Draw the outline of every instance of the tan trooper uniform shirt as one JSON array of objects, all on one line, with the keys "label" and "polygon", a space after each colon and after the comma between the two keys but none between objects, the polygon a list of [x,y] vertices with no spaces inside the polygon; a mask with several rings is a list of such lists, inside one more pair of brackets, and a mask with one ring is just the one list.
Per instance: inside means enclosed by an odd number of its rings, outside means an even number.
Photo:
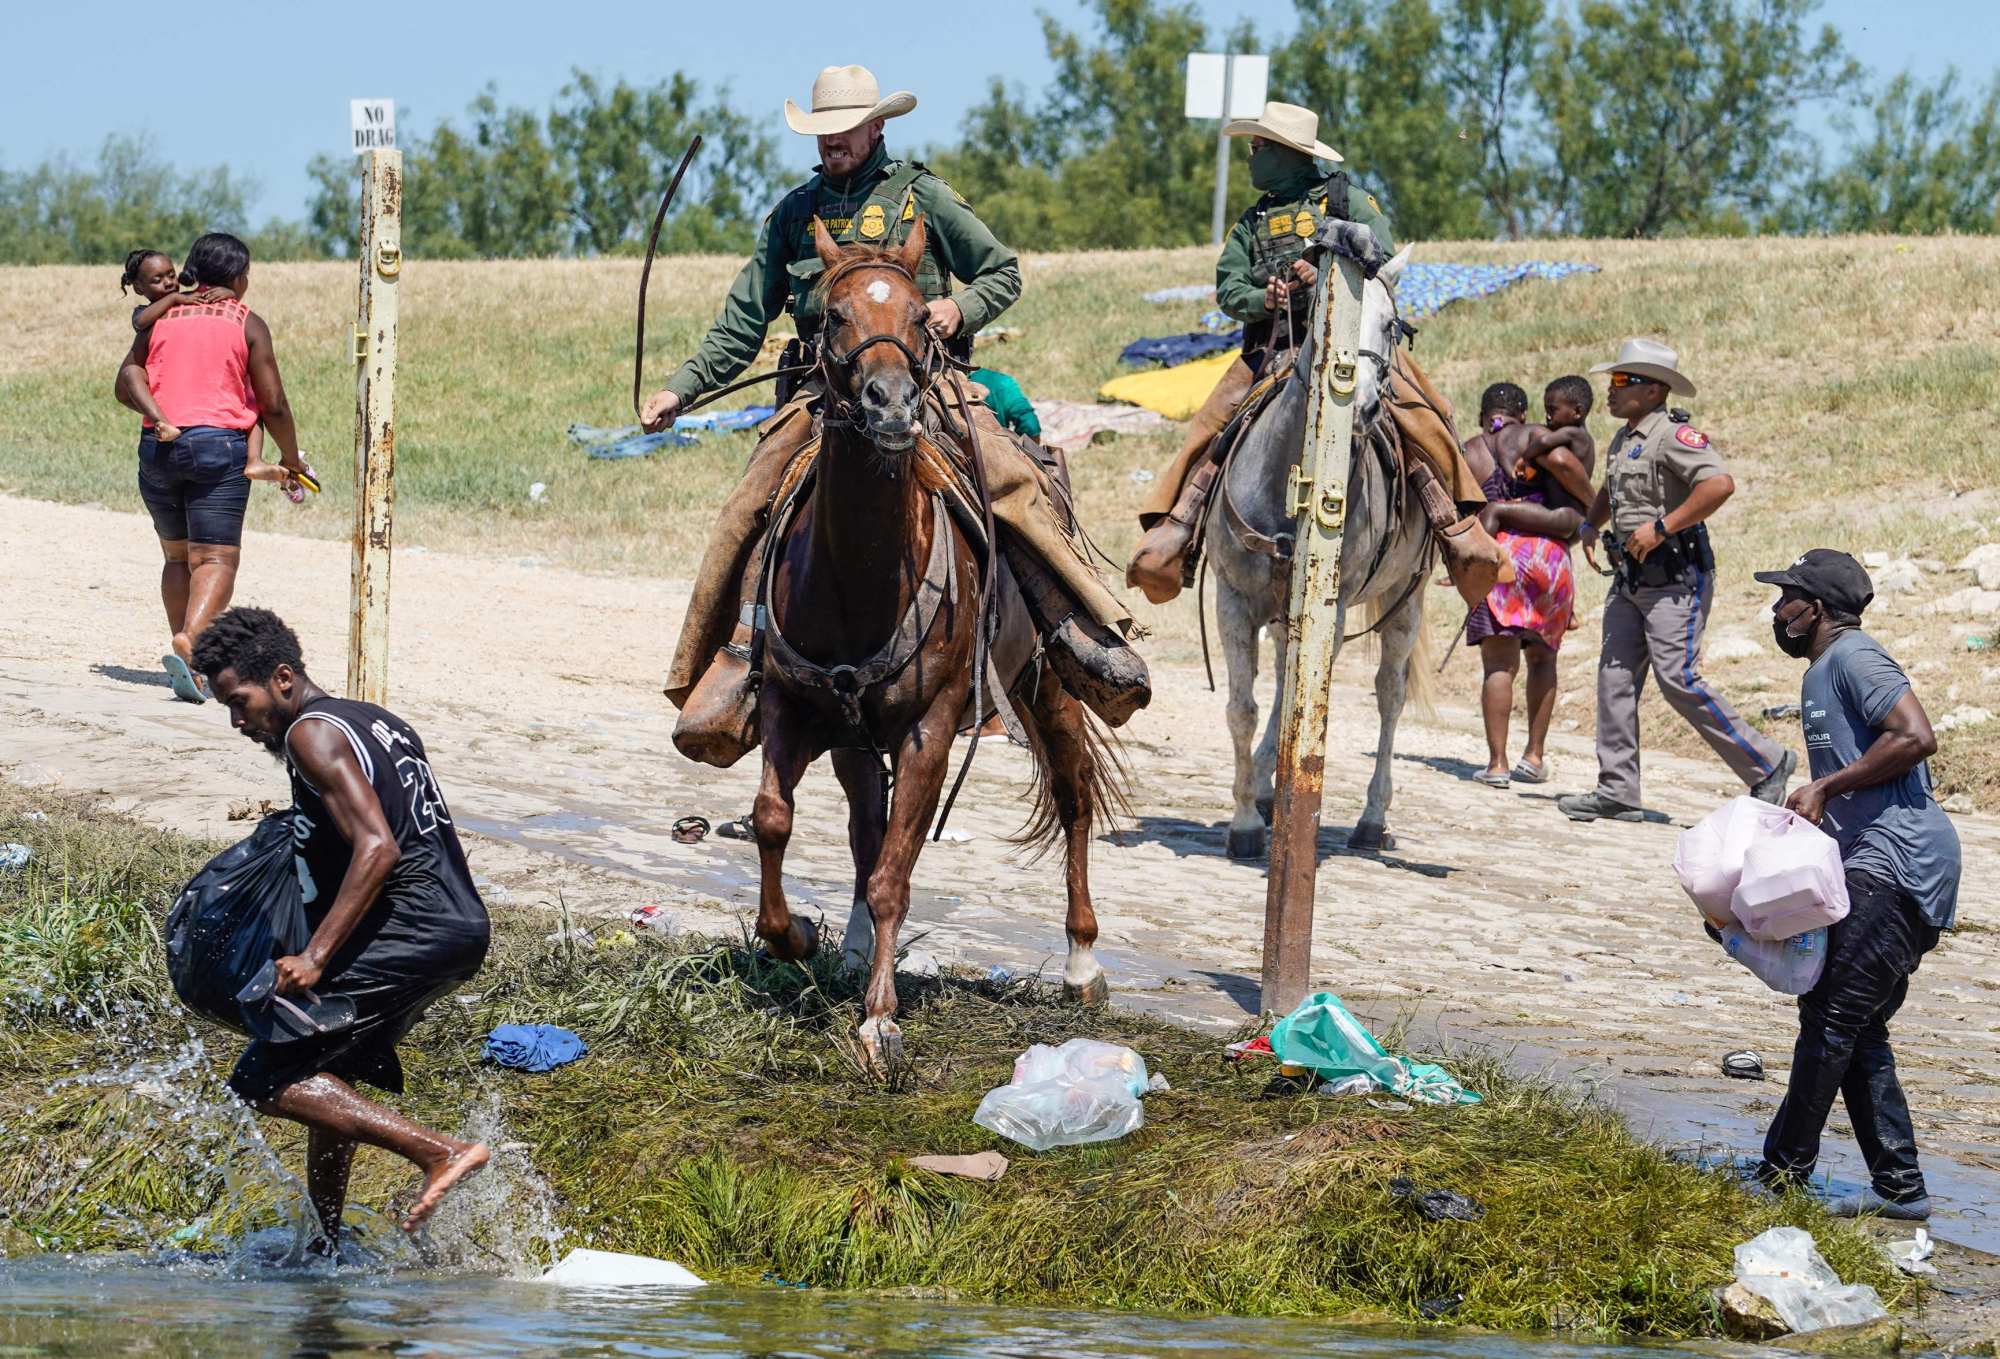
[{"label": "tan trooper uniform shirt", "polygon": [[1615,434],[1606,457],[1606,483],[1613,511],[1610,528],[1621,537],[1678,509],[1698,483],[1728,470],[1708,435],[1684,421],[1677,420],[1663,407]]}]

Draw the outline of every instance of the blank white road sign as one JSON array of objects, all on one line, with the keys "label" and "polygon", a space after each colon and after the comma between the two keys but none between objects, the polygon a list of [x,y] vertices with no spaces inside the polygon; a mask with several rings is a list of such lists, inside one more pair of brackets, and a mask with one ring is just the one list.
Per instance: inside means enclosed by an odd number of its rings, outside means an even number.
[{"label": "blank white road sign", "polygon": [[[1267,96],[1269,61],[1267,56],[1246,54],[1190,53],[1188,57],[1184,113],[1187,118],[1250,118],[1261,114]],[[1229,104],[1227,111],[1223,109],[1226,64]]]},{"label": "blank white road sign", "polygon": [[354,99],[350,100],[353,152],[360,153],[375,149],[395,148],[395,100],[386,99]]}]

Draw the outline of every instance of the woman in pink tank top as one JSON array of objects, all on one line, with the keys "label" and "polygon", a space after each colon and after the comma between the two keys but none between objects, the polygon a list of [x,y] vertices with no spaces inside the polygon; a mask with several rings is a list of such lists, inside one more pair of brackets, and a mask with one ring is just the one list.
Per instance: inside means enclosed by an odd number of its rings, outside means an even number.
[{"label": "woman in pink tank top", "polygon": [[172,635],[171,651],[161,659],[177,696],[192,703],[204,700],[190,668],[194,638],[230,602],[240,562],[242,524],[250,487],[246,472],[250,430],[260,423],[280,447],[282,465],[292,473],[306,470],[267,324],[241,302],[249,283],[250,253],[243,241],[226,233],[209,233],[193,243],[180,276],[183,286],[227,291],[230,297],[172,308],[136,339],[118,374],[117,397],[144,417],[137,479],[164,553],[160,590]]}]

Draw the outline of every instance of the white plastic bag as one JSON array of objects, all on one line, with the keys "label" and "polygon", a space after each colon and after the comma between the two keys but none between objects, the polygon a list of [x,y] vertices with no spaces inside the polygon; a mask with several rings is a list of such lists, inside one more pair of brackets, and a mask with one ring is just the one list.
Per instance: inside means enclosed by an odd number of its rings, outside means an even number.
[{"label": "white plastic bag", "polygon": [[1876,1291],[1865,1285],[1844,1285],[1816,1248],[1811,1236],[1799,1228],[1775,1227],[1734,1249],[1736,1281],[1772,1304],[1791,1331],[1803,1333],[1834,1326],[1851,1324],[1887,1315]]},{"label": "white plastic bag", "polygon": [[1721,927],[1722,944],[1729,956],[1746,967],[1770,988],[1786,995],[1802,995],[1816,984],[1822,974],[1827,954],[1827,931],[1823,928],[1808,931],[1781,941],[1758,940],[1737,924]]},{"label": "white plastic bag", "polygon": [[646,1287],[674,1286],[681,1287],[700,1286],[704,1281],[675,1262],[623,1253],[575,1248],[540,1277],[540,1282],[587,1288]]},{"label": "white plastic bag", "polygon": [[1078,1038],[1056,1048],[1035,1044],[1017,1059],[1012,1082],[987,1092],[974,1115],[974,1123],[1036,1150],[1118,1139],[1142,1126],[1145,1118],[1138,1097],[1152,1086],[1142,1057],[1127,1047]]},{"label": "white plastic bag", "polygon": [[1679,835],[1672,864],[1677,878],[1703,917],[1719,928],[1736,922],[1730,904],[1743,872],[1745,856],[1752,843],[1783,824],[1792,813],[1745,795],[1730,800]]},{"label": "white plastic bag", "polygon": [[1837,923],[1849,913],[1849,899],[1837,841],[1811,823],[1789,812],[1784,823],[1756,839],[1745,853],[1741,877],[1729,904],[1735,920],[1754,938],[1776,941]]}]

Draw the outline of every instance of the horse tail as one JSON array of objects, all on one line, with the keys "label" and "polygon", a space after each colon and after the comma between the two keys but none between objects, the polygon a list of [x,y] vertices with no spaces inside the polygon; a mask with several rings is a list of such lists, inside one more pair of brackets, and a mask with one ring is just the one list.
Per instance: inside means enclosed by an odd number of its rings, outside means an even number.
[{"label": "horse tail", "polygon": [[[1437,721],[1435,674],[1436,648],[1422,616],[1423,599],[1419,597],[1399,603],[1419,609],[1414,642],[1406,665],[1405,686],[1405,706],[1413,705],[1419,717],[1427,721]],[[1386,600],[1378,596],[1367,599],[1359,605],[1359,632],[1366,632],[1372,648],[1379,650],[1380,640],[1379,625]]]},{"label": "horse tail", "polygon": [[[1077,731],[1083,754],[1084,778],[1081,790],[1087,797],[1096,823],[1111,831],[1133,815],[1128,792],[1134,777],[1119,737],[1079,701],[1070,697],[1078,716]],[[1028,863],[1036,863],[1065,842],[1065,827],[1058,795],[1058,780],[1055,762],[1037,712],[1025,705],[1017,709],[1026,735],[1033,768],[1034,795],[1027,820],[1009,842],[1029,849]],[[1045,675],[1043,683],[1053,683],[1053,677]]]}]

